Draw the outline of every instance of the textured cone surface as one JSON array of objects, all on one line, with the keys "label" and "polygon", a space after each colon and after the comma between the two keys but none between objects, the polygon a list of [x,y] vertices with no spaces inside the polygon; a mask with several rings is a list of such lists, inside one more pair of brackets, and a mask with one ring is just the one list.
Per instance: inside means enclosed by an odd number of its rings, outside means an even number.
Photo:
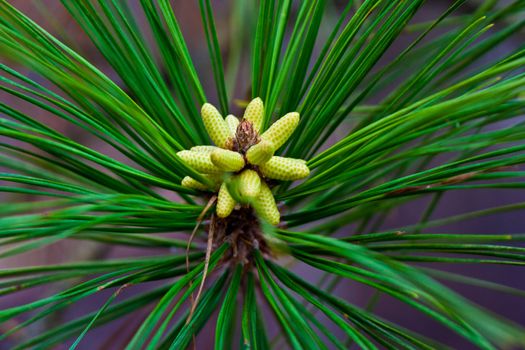
[{"label": "textured cone surface", "polygon": [[177,155],[189,165],[195,169],[199,172],[207,174],[219,173],[222,171],[212,163],[209,153],[185,150],[177,153]]},{"label": "textured cone surface", "polygon": [[221,173],[217,173],[215,174],[200,174],[204,177],[210,180],[214,184],[210,185],[204,184],[188,176],[184,177],[181,183],[181,185],[185,187],[203,191],[211,191],[209,190],[217,191],[219,188],[222,181]]},{"label": "textured cone surface", "polygon": [[274,152],[274,148],[270,141],[262,140],[258,144],[254,145],[247,150],[246,157],[250,164],[259,165],[267,162],[272,157]]},{"label": "textured cone surface", "polygon": [[262,126],[264,114],[264,106],[263,101],[259,98],[255,98],[250,102],[246,108],[243,118],[251,122],[255,131],[259,132]]},{"label": "textured cone surface", "polygon": [[271,191],[265,182],[261,182],[261,189],[258,196],[257,195],[257,200],[253,203],[253,207],[260,218],[275,226],[280,223],[280,214],[278,209],[273,195]]},{"label": "textured cone surface", "polygon": [[236,204],[235,200],[233,198],[228,191],[226,183],[223,183],[220,188],[218,195],[216,210],[217,215],[221,218],[224,218],[230,215],[234,208]]},{"label": "textured cone surface", "polygon": [[227,183],[227,187],[230,194],[234,199],[237,202],[243,202],[243,200],[241,196],[239,191],[240,187],[239,175],[235,175],[231,177],[230,177],[229,181],[225,182]]},{"label": "textured cone surface", "polygon": [[202,118],[206,129],[210,137],[215,144],[221,148],[225,148],[231,135],[230,130],[227,123],[222,117],[219,111],[212,105],[206,102],[202,107],[201,112]]},{"label": "textured cone surface", "polygon": [[225,119],[226,122],[230,130],[230,135],[234,137],[237,131],[237,127],[239,124],[239,119],[235,117],[236,116],[229,114]]},{"label": "textured cone surface", "polygon": [[190,149],[190,150],[195,152],[210,153],[216,149],[218,149],[218,147],[209,145],[198,145],[200,146],[195,146]]},{"label": "textured cone surface", "polygon": [[217,167],[224,171],[231,172],[235,172],[241,170],[245,164],[244,159],[240,153],[228,150],[222,149],[216,149],[211,153],[210,158],[212,163]]},{"label": "textured cone surface", "polygon": [[256,198],[259,193],[261,189],[261,180],[258,174],[253,170],[249,169],[244,171],[240,174],[238,178],[239,188],[239,193],[242,198],[244,202],[250,203]]},{"label": "textured cone surface", "polygon": [[185,177],[184,177],[181,183],[182,186],[185,187],[197,190],[204,191],[208,190],[209,189],[206,185],[201,183],[194,179],[188,176],[187,176]]},{"label": "textured cone surface", "polygon": [[269,129],[264,132],[261,136],[262,139],[271,142],[275,148],[275,150],[279,149],[288,139],[292,134],[297,126],[299,122],[299,113],[295,112],[292,112],[287,114],[281,118],[271,125]]},{"label": "textured cone surface", "polygon": [[269,161],[261,165],[259,168],[262,174],[266,177],[272,179],[287,181],[292,180],[296,180],[304,178],[309,175],[310,171],[304,160],[298,159],[273,156]]}]

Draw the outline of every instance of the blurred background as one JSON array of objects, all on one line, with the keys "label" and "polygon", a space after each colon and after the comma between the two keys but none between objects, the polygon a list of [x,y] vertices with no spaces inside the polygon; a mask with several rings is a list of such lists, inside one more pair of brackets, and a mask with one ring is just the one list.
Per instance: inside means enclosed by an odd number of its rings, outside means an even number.
[{"label": "blurred background", "polygon": [[[250,48],[245,27],[253,24],[252,1],[235,1],[217,0],[212,2],[226,70],[226,79],[233,82],[230,96],[243,101],[249,90],[249,60]],[[387,296],[375,294],[372,290],[359,284],[344,282],[337,287],[334,293],[359,306],[373,308],[376,313],[413,330],[440,340],[455,349],[472,349],[473,347],[426,316]],[[81,54],[116,82],[120,80],[89,39],[72,19],[59,0],[10,0],[9,2],[54,35]],[[159,254],[159,250],[149,250],[118,247],[83,241],[63,241],[44,249],[33,251],[11,258],[0,260],[0,268],[132,256]],[[201,81],[211,102],[217,103],[214,83],[197,1],[179,0],[172,3]],[[525,192],[498,189],[448,193],[443,196],[431,219],[437,219],[506,204],[525,202]],[[429,232],[466,233],[525,233],[525,211],[519,210],[460,222],[428,229]],[[458,283],[445,283],[468,299],[525,326],[525,303],[522,297],[499,293]],[[140,314],[135,314],[113,323],[91,330],[79,349],[122,349],[126,341],[150,310],[144,308]],[[23,111],[78,142],[121,160],[121,156],[72,125],[16,98],[0,92],[0,101]],[[525,269],[513,266],[457,265],[439,265],[442,269],[489,280],[525,290]],[[46,322],[17,333],[15,337],[28,337],[65,321],[99,308],[112,292],[103,292],[77,303],[73,308],[50,317]],[[423,198],[392,210],[378,230],[401,228],[418,222],[430,199]],[[49,286],[35,288],[0,298],[0,309],[22,304],[57,292],[80,281],[69,280]],[[433,0],[427,2],[413,20],[413,24],[435,19],[451,5],[453,1]],[[327,9],[318,41],[328,36],[346,1],[327,1]],[[414,33],[407,30],[388,51],[378,68],[392,59],[414,39]],[[524,44],[524,31],[504,43],[492,55],[498,57]],[[208,327],[202,331],[197,343],[197,349],[211,349],[214,327]],[[17,195],[1,193],[0,198],[3,202],[16,202],[27,200]],[[137,20],[147,29],[147,24],[136,1],[129,2],[137,14]],[[234,11],[246,11],[244,22],[232,24],[230,20]],[[26,69],[13,65],[47,87],[52,86],[43,79]],[[458,11],[467,13],[476,9],[478,1],[469,1]],[[228,59],[232,50],[241,50],[240,62],[232,62]],[[231,108],[233,113],[238,115],[242,108],[232,101]],[[314,281],[321,276],[298,269]],[[126,298],[137,291],[124,289],[122,298]],[[346,133],[341,128],[331,141],[335,141]],[[0,343],[0,349],[10,349],[10,342]],[[14,324],[2,324],[0,331],[11,328]],[[272,325],[268,325],[273,335],[279,331]],[[63,344],[56,349],[67,349],[70,344]],[[275,348],[285,348],[281,341]],[[480,65],[490,57],[480,59]],[[383,96],[375,96],[376,103]],[[12,66],[13,62],[1,62]],[[151,34],[145,29],[146,36]],[[146,285],[139,288],[151,288]],[[342,230],[353,230],[349,227]]]}]

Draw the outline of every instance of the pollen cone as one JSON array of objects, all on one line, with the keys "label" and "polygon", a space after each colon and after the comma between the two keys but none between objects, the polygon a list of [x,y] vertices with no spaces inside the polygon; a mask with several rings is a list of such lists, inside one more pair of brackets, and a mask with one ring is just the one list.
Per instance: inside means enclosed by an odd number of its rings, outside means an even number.
[{"label": "pollen cone", "polygon": [[210,180],[213,184],[211,187],[198,181],[194,179],[189,176],[184,177],[181,183],[182,186],[193,189],[203,191],[208,191],[210,190],[217,191],[222,180],[220,174],[201,174]]},{"label": "pollen cone", "polygon": [[202,118],[206,129],[209,135],[212,140],[218,147],[225,148],[231,135],[230,130],[226,121],[222,117],[219,111],[212,105],[206,102],[202,107],[201,112]]},{"label": "pollen cone", "polygon": [[226,122],[230,130],[230,133],[232,137],[236,135],[237,127],[239,124],[239,119],[233,115],[229,114],[225,119]]},{"label": "pollen cone", "polygon": [[198,145],[200,146],[195,146],[190,149],[191,151],[198,152],[206,153],[208,154],[212,152],[213,150],[218,149],[218,147],[209,145]]},{"label": "pollen cone", "polygon": [[254,200],[253,206],[258,216],[272,225],[277,225],[280,221],[280,214],[276,204],[272,193],[270,189],[265,182],[261,182],[261,189],[257,198],[255,202]]},{"label": "pollen cone", "polygon": [[257,197],[261,189],[261,180],[259,176],[256,171],[249,169],[243,171],[239,176],[238,180],[239,186],[239,193],[244,202],[248,203],[252,203]]},{"label": "pollen cone", "polygon": [[261,99],[257,97],[250,102],[246,108],[244,115],[244,119],[251,122],[255,131],[259,132],[262,126],[264,115],[264,105]]},{"label": "pollen cone", "polygon": [[208,190],[209,189],[206,185],[201,183],[194,179],[188,176],[187,176],[185,177],[184,177],[181,183],[182,186],[185,187],[197,190],[204,191]]},{"label": "pollen cone", "polygon": [[210,156],[211,161],[215,166],[224,171],[231,172],[235,172],[241,170],[245,164],[244,159],[240,153],[228,150],[218,148],[211,153]]},{"label": "pollen cone", "polygon": [[234,208],[236,204],[235,200],[233,198],[228,191],[226,183],[222,183],[218,195],[216,210],[217,215],[221,218],[224,218],[230,215]]},{"label": "pollen cone", "polygon": [[299,113],[295,112],[291,112],[282,117],[273,124],[261,135],[261,139],[271,142],[275,148],[275,150],[279,149],[288,139],[292,134],[297,126],[299,122]]},{"label": "pollen cone", "polygon": [[266,177],[272,179],[287,181],[299,180],[308,176],[310,171],[304,160],[300,159],[288,158],[276,156],[273,156],[269,161],[261,165],[259,168],[262,174]]},{"label": "pollen cone", "polygon": [[270,141],[265,140],[261,140],[260,142],[256,144],[249,148],[246,154],[247,161],[251,164],[260,165],[268,161],[272,157],[274,152],[274,148]]},{"label": "pollen cone", "polygon": [[190,166],[199,172],[207,174],[220,173],[222,169],[220,169],[213,164],[208,153],[202,152],[197,152],[188,150],[184,150],[176,153],[177,155]]}]

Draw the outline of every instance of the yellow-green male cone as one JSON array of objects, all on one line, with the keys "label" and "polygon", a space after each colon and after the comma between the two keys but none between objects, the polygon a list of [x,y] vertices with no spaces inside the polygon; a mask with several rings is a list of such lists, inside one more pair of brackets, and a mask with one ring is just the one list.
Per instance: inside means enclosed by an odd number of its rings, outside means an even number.
[{"label": "yellow-green male cone", "polygon": [[202,118],[206,129],[209,135],[212,140],[218,147],[225,148],[231,136],[230,130],[227,123],[223,118],[218,110],[212,105],[206,102],[202,107],[201,112]]},{"label": "yellow-green male cone", "polygon": [[224,171],[229,172],[235,172],[241,170],[245,164],[244,159],[240,153],[228,150],[218,148],[212,152],[211,151],[210,157],[211,161],[215,166]]},{"label": "yellow-green male cone", "polygon": [[225,119],[226,123],[227,123],[230,130],[231,135],[233,136],[235,135],[237,130],[237,126],[239,125],[239,119],[233,115],[229,114]]},{"label": "yellow-green male cone", "polygon": [[236,203],[235,201],[228,191],[226,183],[223,182],[220,188],[218,195],[216,210],[217,215],[221,218],[225,218],[229,216],[235,207]]},{"label": "yellow-green male cone", "polygon": [[239,193],[244,203],[250,203],[255,200],[261,189],[261,180],[259,176],[256,171],[249,169],[243,171],[238,177],[238,187]]},{"label": "yellow-green male cone", "polygon": [[209,175],[203,174],[203,176],[209,179],[213,184],[212,186],[209,186],[202,183],[196,180],[189,176],[184,177],[181,182],[181,186],[202,191],[209,191],[211,190],[215,191],[216,190],[220,187],[218,186],[222,180],[220,175],[218,174],[207,174]]},{"label": "yellow-green male cone", "polygon": [[270,189],[265,182],[261,182],[261,189],[257,198],[252,205],[259,217],[266,221],[272,225],[277,225],[280,221],[280,214],[278,209],[273,195]]},{"label": "yellow-green male cone", "polygon": [[264,163],[268,161],[273,155],[275,150],[273,146],[269,141],[265,140],[261,140],[260,142],[256,144],[249,148],[246,154],[247,159],[250,164],[259,165]]},{"label": "yellow-green male cone", "polygon": [[193,168],[199,172],[207,174],[220,173],[222,169],[220,169],[212,163],[209,153],[203,152],[199,152],[187,150],[182,150],[184,151],[177,152],[177,155],[184,161]]},{"label": "yellow-green male cone", "polygon": [[272,179],[287,181],[291,181],[301,179],[306,177],[309,175],[310,171],[304,160],[300,159],[288,158],[276,156],[273,156],[269,161],[259,166],[259,168],[262,174],[266,177]]},{"label": "yellow-green male cone", "polygon": [[[271,191],[267,184],[266,179],[289,181],[301,179],[309,175],[309,169],[304,160],[273,156],[276,150],[283,146],[295,130],[299,122],[299,113],[295,112],[288,113],[278,120],[261,134],[264,117],[264,104],[260,98],[255,98],[247,105],[243,118],[247,123],[241,123],[235,116],[230,114],[224,120],[218,109],[206,102],[202,107],[201,112],[204,124],[209,135],[216,146],[206,145],[192,147],[191,150],[180,151],[176,154],[185,162],[211,181],[202,183],[189,176],[184,177],[181,184],[185,187],[203,191],[212,190],[218,192],[216,211],[218,217],[227,218],[239,203],[252,206],[259,217],[273,225],[277,225],[280,221],[280,214]],[[244,127],[237,133],[240,123]],[[244,153],[248,145],[252,146]],[[250,168],[256,166],[254,170]]]},{"label": "yellow-green male cone", "polygon": [[181,184],[184,188],[185,187],[197,190],[204,191],[208,190],[208,186],[207,186],[188,176],[187,176],[183,178]]},{"label": "yellow-green male cone", "polygon": [[275,150],[279,149],[288,139],[292,134],[297,126],[299,122],[299,113],[295,112],[291,112],[282,117],[274,123],[261,135],[261,139],[268,141],[273,145]]},{"label": "yellow-green male cone", "polygon": [[208,154],[212,152],[213,150],[218,149],[218,147],[209,145],[201,145],[192,147],[191,148],[190,150],[196,152],[208,153]]},{"label": "yellow-green male cone", "polygon": [[251,122],[253,127],[255,131],[259,132],[262,126],[264,114],[264,105],[262,100],[258,97],[254,99],[247,105],[243,118]]}]

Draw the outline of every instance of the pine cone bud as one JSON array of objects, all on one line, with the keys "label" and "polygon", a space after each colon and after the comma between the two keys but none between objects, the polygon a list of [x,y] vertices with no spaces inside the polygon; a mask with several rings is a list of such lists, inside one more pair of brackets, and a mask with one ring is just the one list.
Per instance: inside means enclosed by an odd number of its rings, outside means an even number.
[{"label": "pine cone bud", "polygon": [[187,188],[196,189],[194,190],[204,191],[209,190],[208,186],[207,186],[188,176],[184,177],[181,183],[182,186]]},{"label": "pine cone bud", "polygon": [[261,136],[262,140],[270,141],[273,145],[275,150],[279,149],[288,139],[292,134],[297,126],[299,122],[299,113],[295,112],[292,112],[287,114],[278,120],[269,127]]},{"label": "pine cone bud", "polygon": [[258,143],[249,148],[246,154],[247,161],[251,164],[260,165],[268,161],[273,156],[274,152],[274,148],[270,141],[262,140]]},{"label": "pine cone bud", "polygon": [[234,208],[236,204],[235,200],[233,198],[228,191],[226,183],[222,183],[218,195],[216,210],[217,215],[221,218],[224,218],[230,215]]},{"label": "pine cone bud", "polygon": [[280,221],[280,214],[278,209],[273,195],[270,189],[265,182],[261,182],[261,189],[257,198],[252,204],[258,216],[272,225],[278,225]]},{"label": "pine cone bud", "polygon": [[238,178],[239,194],[242,199],[244,203],[252,203],[256,198],[260,191],[261,187],[261,180],[259,176],[256,171],[250,169],[242,171]]},{"label": "pine cone bud", "polygon": [[202,118],[207,131],[209,135],[212,140],[218,147],[225,148],[231,136],[229,127],[225,120],[222,117],[219,111],[212,105],[206,102],[202,107],[201,112]]},{"label": "pine cone bud", "polygon": [[301,179],[306,177],[309,175],[310,171],[304,160],[300,159],[288,158],[276,156],[273,156],[269,161],[261,165],[259,168],[262,174],[266,177],[271,179],[287,181],[291,181]]},{"label": "pine cone bud", "polygon": [[208,153],[202,152],[197,152],[186,150],[182,150],[184,151],[177,152],[177,155],[190,166],[199,172],[207,174],[220,173],[222,169],[220,169],[213,164]]},{"label": "pine cone bud", "polygon": [[236,116],[229,114],[225,119],[226,122],[230,130],[230,133],[232,137],[236,135],[237,129],[238,124],[239,126],[239,119],[235,117]]},{"label": "pine cone bud", "polygon": [[243,156],[240,153],[228,150],[218,148],[218,149],[214,150],[210,155],[211,162],[217,167],[224,171],[231,172],[236,172],[242,169],[245,164]]},{"label": "pine cone bud", "polygon": [[202,183],[188,176],[184,177],[181,183],[182,186],[193,189],[203,191],[216,191],[219,189],[219,185],[223,182],[220,174],[203,174],[201,175],[210,180],[214,184],[210,186]]},{"label": "pine cone bud", "polygon": [[209,145],[198,145],[200,146],[195,146],[190,149],[190,150],[194,152],[210,153],[214,150],[219,148],[218,147]]},{"label": "pine cone bud", "polygon": [[243,118],[251,122],[255,131],[259,132],[262,126],[264,115],[264,105],[261,99],[257,97],[250,102],[246,108]]}]

